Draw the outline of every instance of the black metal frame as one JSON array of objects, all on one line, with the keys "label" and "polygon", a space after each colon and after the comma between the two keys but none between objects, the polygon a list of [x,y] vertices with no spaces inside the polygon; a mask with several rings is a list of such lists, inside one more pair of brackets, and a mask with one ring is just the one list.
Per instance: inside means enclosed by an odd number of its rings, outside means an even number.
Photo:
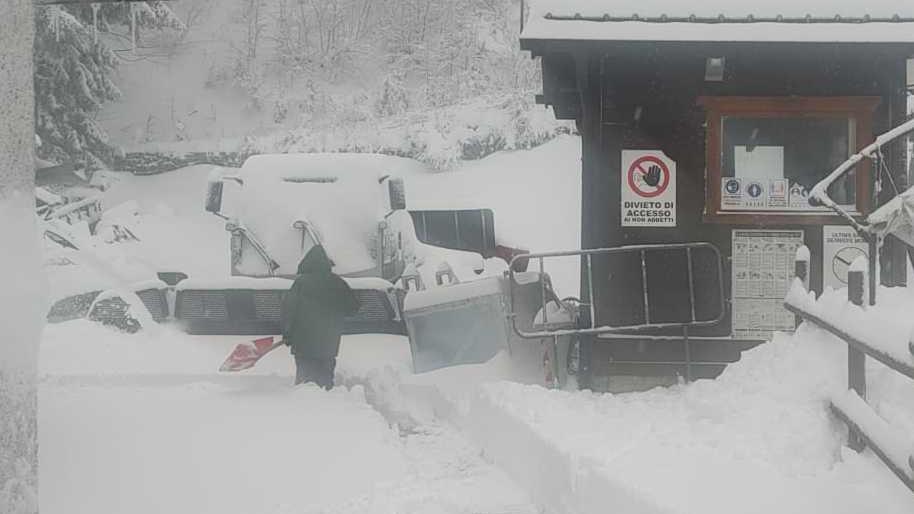
[{"label": "black metal frame", "polygon": [[[689,328],[712,326],[719,324],[725,318],[723,274],[723,266],[720,251],[714,244],[704,242],[686,243],[635,245],[596,249],[555,252],[534,253],[515,257],[509,266],[510,273],[509,292],[512,315],[512,328],[517,335],[524,339],[540,339],[549,337],[621,334],[651,329],[682,329],[687,339]],[[521,260],[539,260],[539,274],[545,274],[544,260],[548,258],[580,256],[584,258],[587,266],[587,275],[589,319],[588,326],[571,329],[545,330],[534,332],[526,332],[518,327],[516,318],[513,314],[515,305],[515,285],[516,281],[515,262]],[[594,289],[592,274],[592,256],[597,255],[610,255],[637,252],[641,254],[642,284],[642,295],[645,306],[646,324],[614,326],[597,326],[595,318]],[[679,323],[650,323],[648,304],[646,253],[650,251],[667,251],[685,249],[688,261],[690,298],[692,321]],[[695,315],[695,287],[693,276],[692,250],[698,248],[711,250],[716,257],[721,310],[715,318],[708,320],[696,320]],[[547,297],[555,298],[554,293],[548,291],[546,281],[540,281],[542,291],[543,325],[548,326],[548,317],[546,313]],[[647,339],[668,340],[670,336],[640,335],[639,338]],[[572,310],[560,301],[566,310]]]}]

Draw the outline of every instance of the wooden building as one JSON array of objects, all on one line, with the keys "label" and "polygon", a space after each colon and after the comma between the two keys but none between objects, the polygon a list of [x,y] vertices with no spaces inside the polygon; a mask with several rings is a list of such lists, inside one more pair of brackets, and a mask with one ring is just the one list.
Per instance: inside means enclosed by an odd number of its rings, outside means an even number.
[{"label": "wooden building", "polygon": [[[583,139],[582,242],[584,249],[655,243],[709,242],[721,252],[724,308],[721,322],[693,331],[689,345],[673,337],[650,339],[639,333],[595,342],[583,355],[593,372],[600,375],[685,375],[685,359],[692,377],[715,376],[743,350],[767,339],[773,331],[793,329],[793,318],[781,306],[793,273],[793,255],[798,245],[806,244],[812,252],[811,288],[841,287],[842,263],[865,251],[831,211],[808,204],[807,191],[831,170],[879,134],[906,120],[907,65],[914,52],[914,2],[875,0],[844,8],[821,0],[773,1],[743,4],[711,0],[691,5],[671,0],[541,0],[530,11],[520,45],[542,59],[543,93],[537,100],[553,107],[558,118],[576,121]],[[593,299],[583,287],[584,302],[592,300],[599,323],[626,325],[643,322],[650,309],[663,307],[663,297],[676,296],[675,284],[661,284],[649,306],[639,299],[642,285],[636,271],[617,259],[600,259],[593,262]],[[907,182],[904,152],[900,144],[886,156],[884,173],[878,175],[867,163],[829,192],[832,197],[861,218],[892,194],[887,186],[874,193],[890,177],[903,190]],[[880,253],[883,284],[905,283],[905,256],[888,241]],[[720,287],[699,277],[698,291]],[[588,283],[588,267],[582,265],[582,283]],[[678,330],[648,332],[676,336]]]}]

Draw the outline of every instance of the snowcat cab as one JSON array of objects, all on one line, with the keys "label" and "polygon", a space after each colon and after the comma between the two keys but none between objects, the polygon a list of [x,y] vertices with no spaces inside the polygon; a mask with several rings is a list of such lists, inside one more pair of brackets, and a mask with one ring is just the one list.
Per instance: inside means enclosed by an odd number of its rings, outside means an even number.
[{"label": "snowcat cab", "polygon": [[282,298],[290,286],[300,259],[315,245],[322,245],[334,261],[334,272],[350,282],[363,308],[346,322],[347,333],[405,333],[400,307],[406,288],[421,289],[435,286],[441,276],[476,277],[486,269],[486,258],[513,253],[495,244],[493,215],[490,210],[438,211],[407,211],[404,178],[427,171],[418,161],[374,154],[285,154],[251,156],[234,176],[218,170],[210,177],[205,209],[225,219],[230,238],[231,279],[220,283],[185,280],[178,287],[175,315],[191,333],[278,334]]}]

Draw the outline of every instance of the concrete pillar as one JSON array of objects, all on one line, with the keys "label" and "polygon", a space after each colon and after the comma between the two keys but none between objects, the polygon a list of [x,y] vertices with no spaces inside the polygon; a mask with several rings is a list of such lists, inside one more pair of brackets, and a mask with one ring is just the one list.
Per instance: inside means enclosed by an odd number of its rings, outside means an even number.
[{"label": "concrete pillar", "polygon": [[34,214],[34,149],[32,48],[34,31],[32,0],[3,0],[0,4],[0,130],[0,262],[0,513],[30,514],[38,512],[37,461],[37,411],[36,384],[38,345],[46,308],[41,255]]}]

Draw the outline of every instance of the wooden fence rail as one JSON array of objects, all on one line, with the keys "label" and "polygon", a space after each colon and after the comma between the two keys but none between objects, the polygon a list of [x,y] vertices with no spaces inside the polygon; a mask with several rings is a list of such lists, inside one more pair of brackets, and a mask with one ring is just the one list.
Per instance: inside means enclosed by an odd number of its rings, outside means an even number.
[{"label": "wooden fence rail", "polygon": [[[825,318],[822,313],[811,312],[808,305],[789,296],[785,301],[785,307],[797,316],[798,321],[805,320],[829,332],[844,341],[848,348],[848,390],[832,397],[830,404],[831,411],[849,427],[849,446],[859,452],[868,446],[909,489],[914,493],[914,457],[911,453],[914,445],[907,435],[894,430],[866,403],[866,356],[870,357],[914,381],[914,359],[905,359],[881,348],[879,344],[859,335],[852,335],[849,329]],[[851,266],[848,276],[848,301],[863,309],[867,262],[865,258],[861,257]],[[803,283],[804,289],[808,289],[809,251],[803,246],[798,252],[795,266],[797,278]],[[914,340],[908,344],[908,349],[914,357]],[[870,296],[874,304],[875,295]]]}]

